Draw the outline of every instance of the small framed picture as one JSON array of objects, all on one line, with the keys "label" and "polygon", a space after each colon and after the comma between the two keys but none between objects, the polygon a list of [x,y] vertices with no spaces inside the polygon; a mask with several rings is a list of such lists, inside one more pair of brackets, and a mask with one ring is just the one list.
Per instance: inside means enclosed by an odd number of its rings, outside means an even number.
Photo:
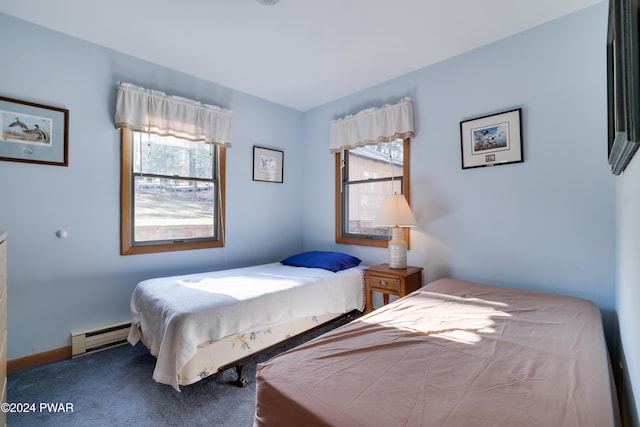
[{"label": "small framed picture", "polygon": [[466,120],[460,122],[462,162],[462,169],[499,165],[523,162],[521,115],[521,108]]},{"label": "small framed picture", "polygon": [[68,128],[69,112],[65,109],[47,106],[8,98],[0,97],[0,128],[2,132],[0,140],[0,160],[63,166],[68,166]]},{"label": "small framed picture", "polygon": [[253,146],[253,180],[279,183],[283,183],[283,151],[256,146]]}]

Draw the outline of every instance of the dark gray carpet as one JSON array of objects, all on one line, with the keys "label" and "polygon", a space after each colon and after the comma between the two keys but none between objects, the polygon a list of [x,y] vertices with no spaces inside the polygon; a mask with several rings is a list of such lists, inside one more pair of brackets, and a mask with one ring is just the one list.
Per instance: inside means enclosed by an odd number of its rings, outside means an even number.
[{"label": "dark gray carpet", "polygon": [[[126,345],[74,359],[57,362],[9,374],[8,379],[8,403],[26,404],[29,413],[7,413],[7,425],[12,426],[211,426],[252,427],[255,407],[255,364],[266,360],[283,351],[350,321],[350,317],[332,323],[310,334],[261,355],[244,365],[243,376],[250,381],[246,388],[238,388],[231,384],[236,377],[234,368],[217,374],[189,386],[181,387],[179,394],[171,386],[156,383],[151,379],[156,359],[140,344],[134,347]],[[50,412],[48,408],[57,409],[52,404],[66,408],[71,403],[73,412]],[[41,404],[51,404],[41,408]]]}]

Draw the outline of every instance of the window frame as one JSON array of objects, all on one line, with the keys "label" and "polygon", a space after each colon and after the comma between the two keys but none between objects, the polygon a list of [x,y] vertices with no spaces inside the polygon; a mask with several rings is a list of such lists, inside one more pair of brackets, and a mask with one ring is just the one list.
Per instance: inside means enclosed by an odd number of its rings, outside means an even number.
[{"label": "window frame", "polygon": [[218,237],[213,239],[167,243],[154,243],[134,244],[133,237],[133,205],[132,201],[134,173],[132,169],[133,155],[132,151],[134,132],[122,127],[121,134],[122,143],[121,156],[121,231],[120,235],[121,245],[121,255],[128,255],[165,252],[199,249],[224,247],[225,241],[225,207],[226,147],[219,145],[213,147],[217,150],[218,160],[217,176],[219,191],[219,208],[218,223],[214,225],[218,228]]},{"label": "window frame", "polygon": [[[349,150],[344,150],[335,154],[335,241],[339,244],[346,244],[379,247],[388,247],[388,243],[389,239],[379,239],[371,237],[357,237],[346,234],[344,228],[345,222],[343,216],[346,212],[344,200],[342,196],[342,191],[345,178],[343,172],[348,170],[346,163],[344,168],[342,162],[344,152]],[[411,207],[410,196],[410,138],[403,138],[403,195]],[[408,228],[404,228],[404,239],[407,243],[408,250],[410,247],[410,233]],[[345,155],[345,158],[349,157]]]}]

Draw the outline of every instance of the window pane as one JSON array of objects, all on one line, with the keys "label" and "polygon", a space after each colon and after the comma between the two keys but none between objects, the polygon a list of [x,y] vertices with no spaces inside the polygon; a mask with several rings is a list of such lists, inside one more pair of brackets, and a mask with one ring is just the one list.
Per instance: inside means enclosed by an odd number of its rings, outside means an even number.
[{"label": "window pane", "polygon": [[[335,159],[335,182],[337,186],[336,201],[336,243],[383,247],[387,247],[388,228],[373,227],[373,222],[385,197],[392,194],[403,194],[410,191],[409,184],[410,183],[408,165],[404,163],[405,158],[410,161],[410,148],[409,139],[398,139],[391,142],[381,142],[376,145],[346,150],[342,153],[337,153]],[[405,229],[405,240],[409,243],[409,236]]]},{"label": "window pane", "polygon": [[403,140],[400,139],[395,141],[387,143],[382,143],[372,146],[359,147],[348,151],[349,171],[348,181],[356,181],[370,179],[388,178],[392,176],[400,178],[403,174]]},{"label": "window pane", "polygon": [[373,226],[373,221],[382,203],[385,196],[395,193],[402,194],[402,182],[400,178],[393,181],[370,182],[355,184],[351,184],[347,186],[347,196],[348,203],[346,216],[347,218],[347,234],[351,234],[381,236],[387,236],[388,232],[388,228],[379,228]]},{"label": "window pane", "polygon": [[133,173],[138,173],[197,178],[212,179],[213,175],[212,159],[213,153],[213,148],[210,144],[154,135],[135,133],[133,149]]},{"label": "window pane", "polygon": [[215,216],[215,189],[213,184],[189,180],[151,178],[136,176],[134,180],[134,240],[137,242],[210,238],[215,236],[214,220]]}]

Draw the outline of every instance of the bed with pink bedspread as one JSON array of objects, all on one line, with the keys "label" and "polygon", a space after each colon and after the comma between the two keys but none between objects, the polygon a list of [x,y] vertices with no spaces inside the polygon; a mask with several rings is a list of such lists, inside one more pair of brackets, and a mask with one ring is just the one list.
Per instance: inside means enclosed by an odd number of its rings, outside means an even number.
[{"label": "bed with pink bedspread", "polygon": [[603,427],[619,425],[617,403],[599,310],[592,302],[572,297],[525,291],[451,279],[441,279],[399,300],[259,365],[257,375],[257,396],[255,426],[492,426],[584,426]]}]

